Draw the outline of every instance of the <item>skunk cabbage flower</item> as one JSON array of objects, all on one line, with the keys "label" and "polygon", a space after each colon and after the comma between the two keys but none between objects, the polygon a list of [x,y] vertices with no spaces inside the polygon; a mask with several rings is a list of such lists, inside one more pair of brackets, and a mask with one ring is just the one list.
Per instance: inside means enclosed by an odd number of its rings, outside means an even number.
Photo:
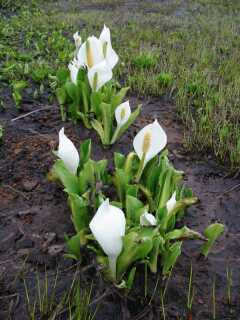
[{"label": "skunk cabbage flower", "polygon": [[73,37],[77,51],[80,47],[82,42],[82,41],[81,37],[78,32],[78,31],[74,33],[73,36]]},{"label": "skunk cabbage flower", "polygon": [[131,114],[131,109],[129,103],[129,101],[126,101],[118,106],[115,111],[115,117],[117,124],[118,127],[122,127],[128,120]]},{"label": "skunk cabbage flower", "polygon": [[134,149],[138,156],[140,160],[144,160],[143,167],[144,168],[148,161],[149,161],[157,155],[160,151],[164,149],[167,143],[167,138],[166,134],[162,128],[159,124],[157,120],[154,121],[154,122],[146,126],[138,132],[134,139],[133,144]]},{"label": "skunk cabbage flower", "polygon": [[62,128],[59,132],[59,144],[58,148],[57,155],[64,163],[67,169],[74,174],[76,174],[79,163],[79,155],[77,150],[73,143],[64,133],[64,128]]},{"label": "skunk cabbage flower", "polygon": [[107,256],[108,256],[110,269],[115,280],[116,277],[116,265],[117,259],[122,250],[123,243],[122,238],[125,234],[125,228],[126,222],[124,214],[122,210],[116,207],[109,204],[109,199],[106,199],[100,206],[97,211],[90,223],[89,226],[95,238],[100,245]]},{"label": "skunk cabbage flower", "polygon": [[71,81],[75,84],[77,84],[77,78],[78,72],[80,67],[78,61],[76,59],[72,60],[69,64],[68,67],[70,71],[70,75]]},{"label": "skunk cabbage flower", "polygon": [[104,25],[104,26],[100,35],[99,39],[102,43],[103,49],[103,55],[111,69],[115,68],[114,67],[117,63],[119,59],[117,54],[116,53],[113,49],[111,44],[111,40],[110,29],[108,28]]},{"label": "skunk cabbage flower", "polygon": [[91,36],[83,43],[79,50],[77,54],[77,58],[81,66],[86,66],[90,69],[104,60],[103,49],[102,42],[94,36]]},{"label": "skunk cabbage flower", "polygon": [[172,195],[170,199],[168,200],[166,204],[167,212],[170,213],[175,207],[177,201],[176,200],[176,190]]},{"label": "skunk cabbage flower", "polygon": [[107,82],[112,79],[112,71],[107,64],[105,60],[104,60],[98,64],[93,66],[88,72],[88,79],[91,87],[93,91],[97,91]]},{"label": "skunk cabbage flower", "polygon": [[155,216],[149,213],[146,212],[144,213],[140,216],[140,225],[145,226],[156,226],[157,222]]}]

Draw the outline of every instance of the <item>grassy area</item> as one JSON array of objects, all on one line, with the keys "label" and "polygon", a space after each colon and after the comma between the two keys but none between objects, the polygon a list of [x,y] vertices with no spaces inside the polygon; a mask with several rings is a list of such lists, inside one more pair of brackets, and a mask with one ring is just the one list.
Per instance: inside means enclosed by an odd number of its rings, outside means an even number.
[{"label": "grassy area", "polygon": [[[239,1],[209,0],[167,1],[159,3],[150,0],[134,2],[115,0],[61,1],[35,1],[20,8],[16,5],[15,14],[11,4],[5,9],[0,17],[0,82],[3,97],[10,92],[15,104],[20,108],[22,97],[27,95],[35,99],[52,99],[54,90],[54,76],[58,67],[67,65],[71,57],[74,46],[72,39],[73,32],[79,30],[83,38],[91,32],[97,35],[105,22],[112,29],[112,42],[121,59],[121,67],[116,70],[119,79],[132,87],[132,94],[158,96],[167,95],[177,104],[178,116],[186,126],[186,142],[189,148],[201,152],[213,152],[219,160],[230,165],[233,170],[240,164],[240,74],[239,53],[240,45],[239,32],[240,18],[239,14],[240,6]],[[4,97],[0,105],[4,106]]]}]

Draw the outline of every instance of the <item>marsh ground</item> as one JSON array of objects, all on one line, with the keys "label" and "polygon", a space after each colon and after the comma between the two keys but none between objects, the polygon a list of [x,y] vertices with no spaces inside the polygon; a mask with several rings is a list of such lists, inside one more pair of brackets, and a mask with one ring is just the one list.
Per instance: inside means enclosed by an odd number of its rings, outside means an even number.
[{"label": "marsh ground", "polygon": [[[164,300],[166,319],[192,319],[187,310],[187,298],[190,267],[192,260],[195,291],[192,314],[193,319],[213,319],[212,291],[214,279],[216,284],[216,319],[238,319],[239,310],[239,240],[240,235],[239,194],[240,181],[237,174],[229,172],[228,163],[235,169],[239,163],[237,144],[239,140],[239,74],[235,63],[239,42],[237,35],[239,15],[239,2],[229,1],[228,6],[223,0],[216,3],[212,1],[73,1],[36,2],[12,12],[9,8],[4,9],[1,18],[2,59],[1,84],[3,110],[0,115],[0,120],[5,129],[0,149],[0,223],[0,319],[31,319],[27,316],[24,278],[33,303],[38,294],[36,275],[37,269],[42,284],[47,273],[50,288],[59,269],[56,296],[61,297],[71,284],[77,269],[81,279],[81,286],[87,288],[93,283],[92,300],[98,299],[107,289],[92,258],[84,259],[81,269],[69,260],[63,259],[64,245],[64,234],[73,232],[65,196],[61,189],[47,180],[47,174],[54,160],[52,150],[56,147],[58,130],[64,125],[69,136],[78,146],[80,140],[90,136],[94,140],[93,156],[98,159],[104,157],[111,159],[114,149],[124,153],[130,150],[133,137],[137,130],[157,117],[168,134],[170,155],[175,167],[184,170],[186,174],[185,183],[192,188],[201,201],[186,214],[186,224],[201,231],[211,221],[220,221],[226,225],[226,231],[207,260],[200,259],[196,242],[187,243],[170,279],[166,296]],[[113,41],[120,53],[123,71],[117,70],[120,81],[132,85],[131,97],[132,105],[139,99],[143,104],[143,114],[115,147],[107,151],[101,149],[97,136],[80,125],[74,126],[69,122],[62,124],[56,104],[51,97],[55,79],[51,77],[58,66],[67,64],[73,47],[71,40],[72,32],[79,29],[83,35],[93,32],[98,33],[104,22],[113,28]],[[98,305],[97,319],[131,319],[160,319],[164,317],[160,296],[161,281],[155,276],[150,277],[146,295],[143,276],[139,272],[135,288],[127,298],[113,291],[92,305],[91,309]],[[13,121],[18,116],[37,109],[41,110],[29,116]],[[59,319],[69,319],[66,309],[55,317]],[[24,79],[26,83],[22,90],[16,90],[16,84]],[[19,110],[14,106],[19,97],[16,92],[20,93]],[[215,162],[216,155],[225,165]],[[54,319],[51,314],[41,319]],[[229,293],[232,298],[229,306],[228,301]],[[216,130],[222,129],[222,135]],[[227,280],[227,269],[230,275]],[[33,319],[40,319],[37,315]]]}]

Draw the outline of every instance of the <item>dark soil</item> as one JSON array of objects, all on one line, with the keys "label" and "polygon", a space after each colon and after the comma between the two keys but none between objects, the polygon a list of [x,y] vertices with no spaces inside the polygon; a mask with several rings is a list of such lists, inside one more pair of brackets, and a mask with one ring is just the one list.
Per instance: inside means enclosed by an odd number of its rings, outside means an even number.
[{"label": "dark soil", "polygon": [[[66,202],[66,197],[61,188],[47,180],[47,174],[55,159],[51,151],[58,146],[58,130],[64,125],[67,134],[78,146],[83,139],[91,137],[93,141],[93,158],[98,159],[105,157],[111,159],[115,150],[124,153],[131,151],[133,137],[140,128],[157,118],[168,134],[170,157],[176,168],[184,170],[186,174],[185,182],[199,198],[199,203],[188,211],[185,221],[189,227],[202,231],[210,222],[219,221],[226,225],[225,234],[220,238],[207,260],[199,258],[198,242],[185,242],[182,256],[178,261],[168,285],[168,289],[164,302],[167,319],[212,319],[212,308],[211,295],[213,279],[216,278],[216,307],[217,319],[238,319],[239,307],[239,282],[240,276],[239,265],[240,257],[239,252],[240,230],[239,193],[240,179],[228,176],[226,171],[214,162],[211,156],[205,159],[200,155],[191,155],[184,150],[182,128],[176,120],[176,111],[174,107],[163,100],[152,99],[143,101],[143,111],[141,116],[120,141],[111,150],[104,150],[94,132],[87,130],[80,124],[76,126],[69,122],[62,124],[57,106],[53,106],[18,120],[12,121],[18,115],[12,108],[0,114],[0,120],[5,126],[5,132],[0,151],[0,303],[0,319],[7,319],[10,309],[10,319],[27,320],[23,279],[25,279],[31,298],[37,292],[36,269],[41,279],[47,273],[50,287],[58,268],[60,274],[57,286],[57,294],[60,295],[70,287],[77,267],[69,260],[63,259],[64,243],[64,235],[73,233],[69,209]],[[161,279],[150,306],[148,303],[154,291],[159,276],[149,276],[147,298],[144,297],[144,279],[143,272],[138,273],[134,288],[127,299],[115,290],[100,301],[96,319],[161,319],[162,311],[160,300]],[[93,300],[98,299],[108,288],[108,284],[104,283],[92,257],[84,258],[79,270],[83,286],[89,286],[93,280]],[[193,264],[195,294],[192,313],[187,315],[187,293],[191,260]],[[228,265],[232,273],[231,307],[227,303],[227,288],[226,269]],[[26,104],[22,108],[21,115],[47,106]],[[135,105],[137,99],[132,99]],[[63,315],[62,319],[68,319]]]}]

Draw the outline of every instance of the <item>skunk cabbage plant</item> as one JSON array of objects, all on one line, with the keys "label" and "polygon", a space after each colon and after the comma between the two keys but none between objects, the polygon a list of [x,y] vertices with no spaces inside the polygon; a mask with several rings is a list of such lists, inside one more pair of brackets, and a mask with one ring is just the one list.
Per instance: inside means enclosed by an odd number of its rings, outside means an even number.
[{"label": "skunk cabbage plant", "polygon": [[[183,186],[183,172],[176,170],[169,161],[166,146],[167,137],[164,131],[156,120],[152,124],[148,125],[139,132],[134,139],[134,150],[127,155],[114,153],[114,172],[107,169],[107,160],[95,161],[91,159],[91,141],[87,140],[81,143],[79,155],[73,143],[65,136],[63,128],[59,134],[59,148],[56,154],[60,159],[56,160],[49,175],[49,179],[61,183],[68,196],[68,201],[71,211],[71,217],[76,233],[65,239],[68,251],[67,256],[74,259],[81,259],[81,251],[84,246],[96,254],[96,261],[100,265],[105,278],[121,288],[130,289],[133,284],[136,271],[139,265],[143,263],[154,273],[160,271],[164,276],[170,273],[180,255],[183,241],[197,239],[203,243],[199,251],[206,257],[217,239],[224,229],[223,225],[219,223],[213,223],[204,230],[203,234],[184,225],[183,219],[187,208],[197,202],[190,189]],[[131,113],[128,102],[116,108],[116,115],[118,126],[124,125],[121,121]]]},{"label": "skunk cabbage plant", "polygon": [[93,128],[98,134],[101,140],[102,144],[107,145],[114,144],[135,120],[140,111],[140,106],[132,113],[128,102],[122,102],[129,88],[124,88],[120,89],[120,85],[113,79],[113,68],[117,65],[119,58],[112,46],[111,39],[110,29],[104,26],[99,38],[92,36],[88,37],[82,44],[82,39],[78,32],[74,33],[75,51],[73,59],[69,62],[68,69],[59,69],[56,75],[56,84],[57,82],[56,94],[60,107],[61,114],[63,121],[67,118],[77,121],[80,120],[88,129]]}]

